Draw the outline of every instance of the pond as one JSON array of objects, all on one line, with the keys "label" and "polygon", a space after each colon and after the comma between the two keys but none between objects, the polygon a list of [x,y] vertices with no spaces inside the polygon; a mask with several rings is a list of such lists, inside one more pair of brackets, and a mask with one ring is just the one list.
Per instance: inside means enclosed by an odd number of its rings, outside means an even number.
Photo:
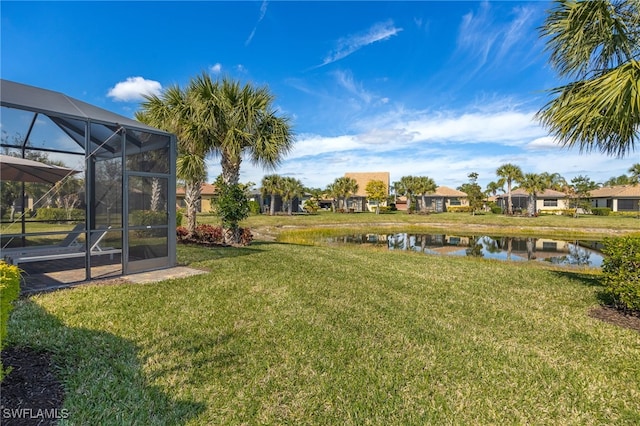
[{"label": "pond", "polygon": [[478,257],[510,261],[531,261],[546,262],[550,264],[566,266],[598,268],[602,266],[603,256],[600,250],[602,246],[601,241],[573,240],[569,241],[534,237],[507,237],[473,236],[438,234],[421,234],[395,233],[393,234],[353,234],[325,239],[328,243],[347,244],[363,244],[386,247],[390,250],[409,250],[429,254]]}]

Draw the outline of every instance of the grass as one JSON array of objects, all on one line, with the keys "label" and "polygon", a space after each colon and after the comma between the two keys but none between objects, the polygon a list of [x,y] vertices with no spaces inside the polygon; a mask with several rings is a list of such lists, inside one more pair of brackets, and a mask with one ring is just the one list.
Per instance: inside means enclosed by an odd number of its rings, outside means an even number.
[{"label": "grass", "polygon": [[451,258],[353,248],[258,242],[247,248],[203,248],[179,245],[179,262],[212,271],[208,274],[152,284],[90,285],[21,300],[11,318],[9,343],[52,351],[67,393],[65,404],[73,424],[372,424],[418,425],[431,424],[636,424],[640,423],[640,334],[590,318],[587,312],[599,304],[599,276],[595,274],[481,259]]}]

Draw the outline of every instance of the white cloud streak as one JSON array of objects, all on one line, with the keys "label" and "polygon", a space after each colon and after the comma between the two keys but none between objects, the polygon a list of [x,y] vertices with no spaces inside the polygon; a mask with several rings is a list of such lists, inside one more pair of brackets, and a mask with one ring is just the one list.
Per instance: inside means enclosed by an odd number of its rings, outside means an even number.
[{"label": "white cloud streak", "polygon": [[336,48],[328,54],[319,66],[323,66],[345,58],[362,48],[376,42],[387,40],[402,31],[402,28],[395,27],[391,20],[386,22],[378,23],[374,25],[366,31],[362,33],[349,36],[338,40]]},{"label": "white cloud streak", "polygon": [[125,81],[117,83],[116,85],[109,90],[107,95],[116,101],[131,102],[144,100],[144,95],[159,95],[162,89],[162,85],[158,81],[144,79],[143,77],[138,76],[136,77],[128,77]]},{"label": "white cloud streak", "polygon": [[264,18],[266,14],[268,6],[268,1],[264,0],[261,5],[260,10],[260,14],[259,18],[257,22],[246,41],[245,42],[245,46],[248,46],[251,42],[257,30],[257,28],[260,23]]}]

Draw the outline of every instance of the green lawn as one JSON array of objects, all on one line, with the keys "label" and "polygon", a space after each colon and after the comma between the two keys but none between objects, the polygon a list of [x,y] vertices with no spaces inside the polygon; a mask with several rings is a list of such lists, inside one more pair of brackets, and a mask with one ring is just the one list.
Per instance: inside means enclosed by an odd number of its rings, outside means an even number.
[{"label": "green lawn", "polygon": [[52,350],[67,392],[65,405],[74,424],[359,424],[402,425],[446,424],[640,424],[640,333],[592,319],[587,313],[599,304],[599,275],[551,269],[544,266],[466,258],[450,258],[364,249],[258,242],[247,248],[209,249],[179,246],[179,262],[212,271],[202,276],[143,285],[86,286],[23,299],[11,317],[9,343]]}]

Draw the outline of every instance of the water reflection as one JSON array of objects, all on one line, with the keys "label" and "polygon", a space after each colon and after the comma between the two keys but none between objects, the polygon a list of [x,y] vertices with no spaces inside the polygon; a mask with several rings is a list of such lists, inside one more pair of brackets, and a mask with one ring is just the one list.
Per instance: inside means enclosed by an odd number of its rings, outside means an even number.
[{"label": "water reflection", "polygon": [[599,241],[592,241],[576,240],[570,241],[531,237],[501,237],[479,236],[465,236],[441,234],[419,234],[398,233],[394,234],[355,234],[326,239],[329,243],[366,244],[386,247],[390,250],[409,250],[429,254],[452,255],[488,258],[492,259],[516,261],[540,261],[558,265],[588,267],[601,267],[603,256],[600,251],[601,245]]}]

